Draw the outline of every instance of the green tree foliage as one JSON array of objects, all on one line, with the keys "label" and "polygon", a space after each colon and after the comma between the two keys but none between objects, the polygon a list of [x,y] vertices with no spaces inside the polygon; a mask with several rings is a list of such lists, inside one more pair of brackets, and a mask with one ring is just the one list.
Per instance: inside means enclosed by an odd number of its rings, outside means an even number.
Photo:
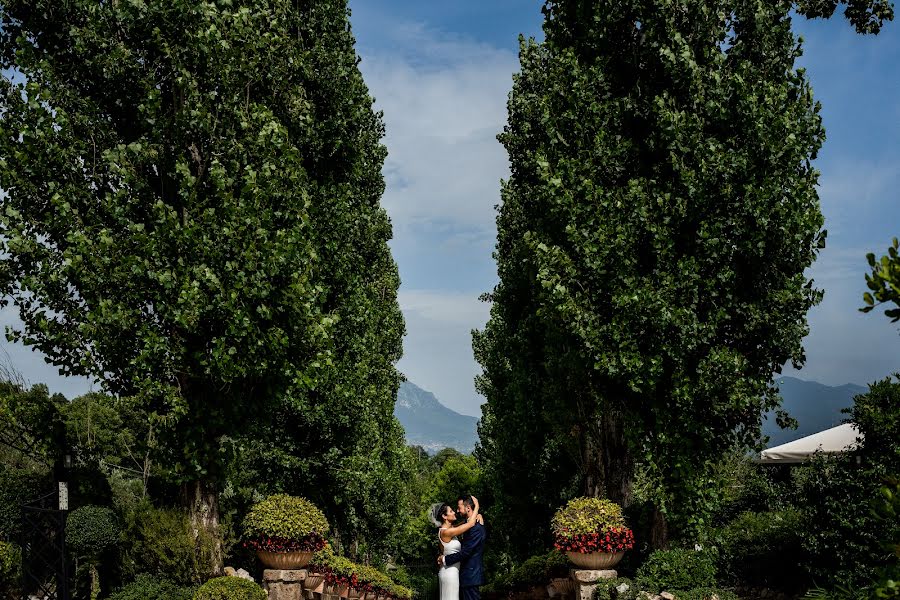
[{"label": "green tree foliage", "polygon": [[[798,505],[806,515],[806,524],[802,539],[807,569],[817,584],[829,586],[848,586],[862,588],[871,585],[879,570],[890,565],[893,557],[883,546],[883,542],[900,538],[900,522],[880,517],[877,510],[882,499],[881,490],[887,481],[900,472],[900,453],[896,441],[900,431],[900,380],[885,379],[870,385],[869,392],[856,397],[854,406],[850,411],[850,420],[858,425],[861,434],[859,447],[853,452],[829,459],[819,458],[799,471],[798,484],[800,494]],[[848,564],[839,557],[853,555],[853,564]]]},{"label": "green tree foliage", "polygon": [[858,33],[870,33],[875,34],[879,33],[885,21],[893,21],[894,13],[893,3],[888,0],[796,0],[796,8],[799,13],[809,18],[830,18],[839,6],[844,6],[844,15],[854,26]]},{"label": "green tree foliage", "polygon": [[519,73],[508,102],[509,121],[500,139],[510,155],[511,177],[503,184],[496,253],[500,282],[487,299],[493,301],[490,323],[474,337],[475,355],[485,370],[477,385],[487,399],[480,431],[486,472],[508,514],[537,513],[541,524],[571,491],[605,496],[628,506],[634,462],[641,459],[659,485],[655,501],[690,530],[702,525],[708,508],[700,478],[723,449],[757,441],[761,414],[780,403],[770,377],[787,362],[802,365],[807,310],[822,298],[804,273],[825,243],[816,185],[818,174],[811,166],[825,135],[805,72],[794,67],[802,49],[792,33],[788,2],[635,0],[624,2],[548,1],[544,7],[546,42],[521,41]]},{"label": "green tree foliage", "polygon": [[900,246],[900,240],[894,238],[891,245],[888,249],[888,254],[883,256],[877,262],[874,253],[867,254],[867,259],[872,270],[871,274],[866,274],[867,287],[872,291],[864,293],[864,299],[866,306],[862,308],[862,312],[869,312],[878,306],[885,303],[892,303],[897,307],[885,309],[885,314],[894,322],[900,321],[900,254],[898,250]]},{"label": "green tree foliage", "polygon": [[52,467],[61,447],[65,442],[65,425],[61,414],[66,405],[66,398],[59,394],[50,395],[47,386],[42,384],[27,388],[25,384],[11,379],[0,380],[0,457],[4,466],[8,468],[38,471]]},{"label": "green tree foliage", "polygon": [[[289,0],[133,2],[5,0],[0,5],[0,65],[6,75],[0,86],[0,186],[4,191],[0,221],[2,292],[17,308],[24,325],[12,337],[42,351],[63,373],[95,377],[114,395],[140,397],[146,412],[160,422],[167,463],[186,486],[185,499],[206,527],[215,527],[215,487],[234,442],[253,416],[264,415],[270,427],[292,428],[293,444],[282,448],[294,457],[309,454],[321,470],[334,469],[324,488],[352,487],[356,499],[374,489],[369,480],[391,471],[400,431],[392,416],[403,325],[396,299],[398,275],[387,244],[392,228],[378,201],[383,191],[384,131],[359,70],[345,0],[323,0],[298,4]],[[280,403],[275,414],[258,409],[273,398]]]}]

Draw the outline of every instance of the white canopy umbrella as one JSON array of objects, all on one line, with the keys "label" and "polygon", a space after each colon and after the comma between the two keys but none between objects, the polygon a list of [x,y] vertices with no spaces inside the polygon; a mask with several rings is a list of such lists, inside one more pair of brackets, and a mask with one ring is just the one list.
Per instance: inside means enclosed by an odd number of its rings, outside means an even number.
[{"label": "white canopy umbrella", "polygon": [[827,430],[762,451],[759,459],[759,463],[776,463],[783,464],[800,463],[810,459],[817,451],[826,454],[838,454],[855,449],[857,445],[857,438],[861,438],[862,435],[855,424],[847,423]]}]

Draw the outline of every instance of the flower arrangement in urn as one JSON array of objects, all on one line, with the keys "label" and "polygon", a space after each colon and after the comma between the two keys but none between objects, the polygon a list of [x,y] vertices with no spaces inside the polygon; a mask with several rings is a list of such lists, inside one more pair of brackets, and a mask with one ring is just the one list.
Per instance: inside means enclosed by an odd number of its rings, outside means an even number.
[{"label": "flower arrangement in urn", "polygon": [[314,505],[306,499],[283,494],[276,494],[265,499],[254,505],[245,518],[244,523],[245,547],[255,549],[261,562],[268,568],[279,569],[300,569],[308,564],[314,553],[325,547],[325,535],[329,529],[329,524],[323,513]]},{"label": "flower arrangement in urn", "polygon": [[625,551],[634,548],[634,534],[627,526],[620,506],[608,500],[597,498],[580,497],[572,500],[564,507],[558,510],[552,520],[551,525],[555,540],[555,547],[565,553],[575,566],[586,569],[606,569],[615,565],[622,559]]}]

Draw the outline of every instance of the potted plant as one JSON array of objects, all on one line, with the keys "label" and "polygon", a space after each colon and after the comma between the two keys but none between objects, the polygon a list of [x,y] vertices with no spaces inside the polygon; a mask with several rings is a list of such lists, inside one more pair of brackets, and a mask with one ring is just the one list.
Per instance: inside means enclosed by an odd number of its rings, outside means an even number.
[{"label": "potted plant", "polygon": [[306,499],[282,494],[276,494],[265,499],[253,506],[244,520],[245,545],[256,550],[257,555],[264,566],[274,569],[301,569],[309,563],[314,553],[324,548],[326,542],[324,536],[328,531],[329,525],[323,513]]},{"label": "potted plant", "polygon": [[611,568],[621,560],[625,551],[633,548],[634,542],[633,532],[626,525],[621,508],[617,504],[605,499],[582,497],[571,501],[554,515],[551,524],[555,540],[555,548],[565,553],[571,562],[577,567],[594,570]]},{"label": "potted plant", "polygon": [[326,543],[322,549],[314,553],[314,554],[307,566],[307,576],[303,581],[303,588],[311,592],[322,591],[319,588],[324,585],[326,574],[330,571],[335,555],[330,545]]},{"label": "potted plant", "polygon": [[330,563],[325,570],[325,591],[330,594],[340,596],[345,598],[352,597],[358,598],[360,594],[351,595],[351,588],[357,584],[356,567],[351,561],[343,557],[334,555],[331,559]]}]

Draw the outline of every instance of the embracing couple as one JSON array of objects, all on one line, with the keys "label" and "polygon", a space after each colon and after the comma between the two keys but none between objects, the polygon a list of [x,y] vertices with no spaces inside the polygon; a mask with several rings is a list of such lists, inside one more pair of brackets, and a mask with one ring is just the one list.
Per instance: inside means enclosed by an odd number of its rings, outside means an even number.
[{"label": "embracing couple", "polygon": [[[440,590],[440,600],[480,600],[479,586],[484,585],[484,579],[482,558],[484,550],[486,536],[483,517],[479,514],[480,508],[477,498],[468,495],[458,498],[456,509],[447,504],[437,504],[432,507],[432,520],[439,529],[439,537],[443,553],[438,557]],[[457,538],[462,535],[462,542]]]}]

